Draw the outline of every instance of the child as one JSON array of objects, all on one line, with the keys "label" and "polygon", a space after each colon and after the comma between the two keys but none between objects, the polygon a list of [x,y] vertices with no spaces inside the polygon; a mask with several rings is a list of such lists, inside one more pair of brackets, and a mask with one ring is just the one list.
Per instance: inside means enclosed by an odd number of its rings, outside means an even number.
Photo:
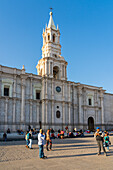
[{"label": "child", "polygon": [[107,147],[107,151],[109,151],[109,142],[110,144],[108,133],[106,133],[104,137],[105,143],[105,147]]}]

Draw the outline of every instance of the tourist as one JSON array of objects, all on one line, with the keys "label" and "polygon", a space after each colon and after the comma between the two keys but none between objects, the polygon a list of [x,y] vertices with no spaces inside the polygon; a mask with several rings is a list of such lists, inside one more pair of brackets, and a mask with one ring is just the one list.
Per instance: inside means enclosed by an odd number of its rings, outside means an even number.
[{"label": "tourist", "polygon": [[7,135],[4,131],[3,138],[4,139],[2,140],[7,141]]},{"label": "tourist", "polygon": [[10,129],[8,127],[7,132],[7,134],[10,133]]},{"label": "tourist", "polygon": [[29,133],[30,132],[26,131],[25,140],[26,138],[26,147],[29,148]]},{"label": "tourist", "polygon": [[96,139],[98,147],[98,155],[102,154],[101,153],[101,148],[102,146],[105,156],[107,156],[106,153],[105,148],[103,144],[104,140],[104,137],[102,131],[101,132],[99,127],[97,127],[96,130],[97,130],[95,134]]},{"label": "tourist", "polygon": [[45,137],[45,132],[44,134],[42,129],[40,129],[40,133],[38,134],[38,138],[39,152],[39,158],[42,159],[47,158],[47,156],[44,156],[44,149],[43,149]]},{"label": "tourist", "polygon": [[52,140],[50,138],[50,130],[47,130],[46,139],[46,150],[49,151],[48,146],[50,143],[50,152],[52,149]]},{"label": "tourist", "polygon": [[30,129],[29,134],[29,148],[32,149],[32,141],[33,137],[32,133],[32,129]]},{"label": "tourist", "polygon": [[104,138],[105,143],[105,147],[107,147],[107,151],[109,151],[109,144],[112,142],[109,141],[109,137],[107,132],[106,131]]}]

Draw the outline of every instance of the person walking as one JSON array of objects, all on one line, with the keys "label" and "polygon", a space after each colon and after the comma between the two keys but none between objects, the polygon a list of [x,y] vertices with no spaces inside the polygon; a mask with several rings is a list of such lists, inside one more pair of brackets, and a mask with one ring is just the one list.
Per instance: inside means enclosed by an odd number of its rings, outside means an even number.
[{"label": "person walking", "polygon": [[38,138],[39,152],[39,158],[42,159],[43,159],[48,157],[44,155],[44,149],[43,149],[45,137],[45,132],[44,134],[42,129],[40,129],[40,133],[38,134]]},{"label": "person walking", "polygon": [[104,138],[105,143],[105,147],[107,147],[107,151],[109,151],[109,144],[112,142],[109,141],[109,137],[107,132],[106,131]]},{"label": "person walking", "polygon": [[46,139],[46,150],[49,151],[48,146],[50,143],[50,152],[52,149],[52,140],[50,138],[50,130],[47,130]]},{"label": "person walking", "polygon": [[32,149],[33,149],[32,146],[32,141],[33,137],[32,133],[32,129],[30,129],[29,134],[29,148]]},{"label": "person walking", "polygon": [[98,128],[97,126],[95,135],[98,147],[98,155],[102,154],[101,153],[101,146],[103,149],[105,157],[106,156],[107,156],[105,148],[103,144],[104,140],[104,136],[102,132],[102,130],[101,132],[99,126]]},{"label": "person walking", "polygon": [[26,147],[29,148],[29,133],[30,132],[26,131],[25,140],[26,138]]}]

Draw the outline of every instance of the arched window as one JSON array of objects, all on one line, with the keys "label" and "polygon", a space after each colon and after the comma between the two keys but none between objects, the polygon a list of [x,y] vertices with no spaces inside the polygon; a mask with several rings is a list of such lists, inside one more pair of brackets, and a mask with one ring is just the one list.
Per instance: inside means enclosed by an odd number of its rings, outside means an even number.
[{"label": "arched window", "polygon": [[48,34],[48,42],[50,39],[50,34]]},{"label": "arched window", "polygon": [[55,42],[55,34],[53,34],[53,42]]},{"label": "arched window", "polygon": [[91,105],[92,105],[92,101],[90,97],[88,100],[88,104]]},{"label": "arched window", "polygon": [[56,111],[56,117],[59,118],[60,118],[60,111],[58,111],[60,110]]},{"label": "arched window", "polygon": [[55,79],[59,79],[59,69],[56,65],[54,68],[53,66],[53,76]]}]

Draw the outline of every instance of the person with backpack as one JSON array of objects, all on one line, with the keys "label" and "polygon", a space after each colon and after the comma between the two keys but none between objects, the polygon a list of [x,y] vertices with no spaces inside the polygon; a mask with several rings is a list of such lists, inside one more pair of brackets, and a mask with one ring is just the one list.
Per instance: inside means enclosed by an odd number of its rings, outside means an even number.
[{"label": "person with backpack", "polygon": [[99,126],[98,128],[97,126],[95,135],[98,147],[98,157],[101,153],[101,148],[103,148],[104,154],[106,156],[107,156],[105,148],[103,144],[104,142],[104,136],[102,132],[102,130],[101,132]]}]

